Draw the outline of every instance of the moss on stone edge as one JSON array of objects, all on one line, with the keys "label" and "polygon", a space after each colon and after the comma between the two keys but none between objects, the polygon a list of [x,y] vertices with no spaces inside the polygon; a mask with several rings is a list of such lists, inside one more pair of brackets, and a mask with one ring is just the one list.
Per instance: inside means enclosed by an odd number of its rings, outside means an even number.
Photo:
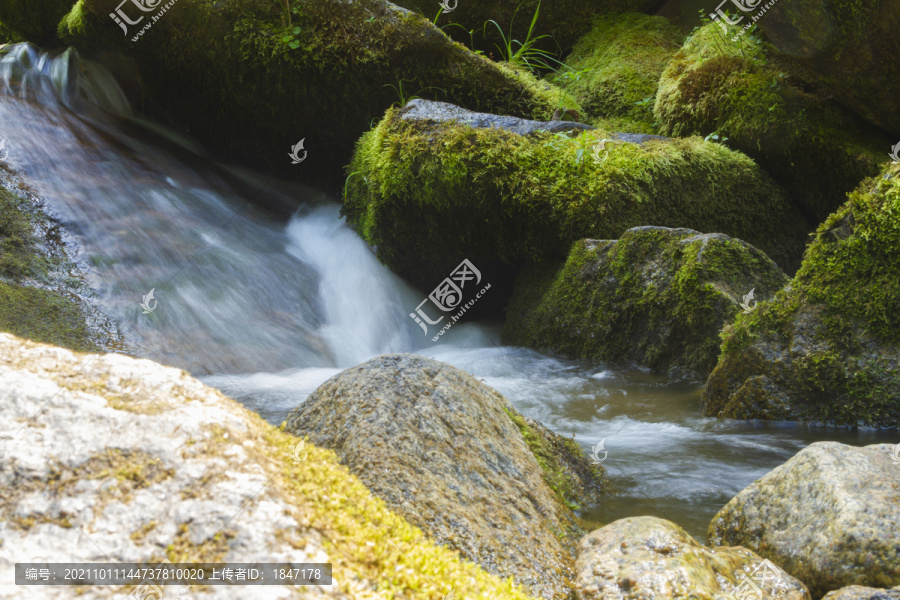
[{"label": "moss on stone edge", "polygon": [[576,357],[619,362],[632,362],[658,370],[667,370],[706,377],[715,365],[719,355],[719,332],[739,311],[740,298],[753,288],[758,302],[775,294],[789,280],[768,257],[752,246],[725,236],[700,234],[692,230],[643,227],[627,231],[618,241],[582,240],[574,245],[565,266],[555,272],[546,264],[523,272],[509,307],[504,333],[504,342],[548,349]]},{"label": "moss on stone edge", "polygon": [[524,440],[544,472],[544,480],[555,493],[561,502],[571,510],[580,510],[584,504],[593,503],[600,492],[605,474],[603,467],[592,463],[577,442],[555,434],[534,421],[510,409],[504,409],[518,428]]},{"label": "moss on stone edge", "polygon": [[[64,259],[51,257],[44,247],[47,242],[55,240],[56,235],[46,216],[34,207],[24,198],[0,186],[0,330],[37,341],[50,343],[80,351],[91,351],[99,348],[87,324],[84,304],[71,294],[34,286],[51,284],[50,271],[63,269],[60,264]],[[41,240],[35,232],[42,229],[49,240]]]},{"label": "moss on stone edge", "polygon": [[697,30],[668,64],[660,80],[654,111],[662,134],[676,136],[717,134],[728,139],[726,144],[749,155],[786,187],[791,196],[814,222],[820,222],[844,202],[845,194],[854,189],[863,179],[874,175],[887,159],[891,143],[883,134],[809,90],[794,70],[772,61],[774,49],[749,33],[733,41],[733,35],[725,35],[718,24],[712,23]]},{"label": "moss on stone edge", "polygon": [[61,45],[57,33],[57,25],[59,21],[72,7],[74,0],[0,0],[0,30],[0,35],[7,27],[12,37],[8,41],[31,41],[46,48],[54,48]]},{"label": "moss on stone edge", "polygon": [[568,140],[542,133],[525,137],[502,130],[403,120],[399,110],[390,110],[381,122],[359,140],[345,188],[344,214],[361,235],[378,249],[379,258],[398,273],[423,286],[433,286],[434,276],[452,271],[462,252],[475,264],[515,266],[547,258],[563,259],[574,241],[588,237],[615,239],[631,227],[649,224],[727,233],[758,246],[790,273],[798,266],[808,225],[779,188],[747,156],[699,139],[651,140],[642,144],[608,143],[597,164],[591,156],[593,144],[613,134],[602,130],[587,131],[581,138]]},{"label": "moss on stone edge", "polygon": [[[549,119],[560,102],[560,90],[524,72],[479,56],[452,40],[424,18],[381,0],[343,2],[339,0],[295,1],[289,27],[282,4],[268,0],[180,0],[135,42],[130,41],[140,27],[132,27],[127,38],[108,16],[119,3],[115,0],[80,0],[59,24],[62,38],[91,56],[114,50],[135,58],[147,93],[146,110],[185,129],[217,153],[292,178],[339,187],[343,169],[359,136],[391,105],[401,101],[400,85],[406,98],[413,95],[452,102],[470,109],[531,118]],[[301,168],[290,164],[285,153],[303,136],[309,153]]]},{"label": "moss on stone edge", "polygon": [[589,118],[586,122],[593,125],[601,124],[600,119],[621,131],[641,133],[655,133],[653,109],[659,78],[669,60],[681,46],[683,36],[677,28],[663,17],[632,13],[600,17],[595,20],[591,31],[581,38],[565,61],[566,67],[553,81],[573,94]]},{"label": "moss on stone edge", "polygon": [[900,164],[889,164],[879,177],[868,179],[849,195],[848,201],[822,224],[806,253],[803,264],[792,282],[772,301],[750,315],[739,315],[732,327],[723,331],[723,354],[703,393],[703,410],[705,415],[744,418],[795,419],[839,425],[898,426],[900,420],[900,261]]}]

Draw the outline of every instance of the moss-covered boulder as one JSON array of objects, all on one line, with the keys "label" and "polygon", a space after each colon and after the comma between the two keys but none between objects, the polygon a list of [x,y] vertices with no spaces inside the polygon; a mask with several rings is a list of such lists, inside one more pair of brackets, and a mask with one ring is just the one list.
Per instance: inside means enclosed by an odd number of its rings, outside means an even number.
[{"label": "moss-covered boulder", "polygon": [[900,0],[872,0],[865,2],[850,0],[792,0],[788,2],[776,2],[759,21],[759,26],[783,56],[797,62],[822,86],[839,101],[873,123],[896,135],[900,135],[900,66],[896,58],[900,55],[900,37],[896,34],[900,25]]},{"label": "moss-covered boulder", "polygon": [[[446,32],[459,41],[482,51],[499,55],[498,46],[505,46],[504,36],[509,40],[525,40],[533,17],[538,11],[538,17],[531,37],[550,36],[536,41],[536,47],[552,53],[567,52],[590,28],[592,18],[597,15],[614,14],[631,11],[651,12],[665,0],[448,0],[447,5],[455,8],[438,16],[436,21]],[[441,5],[435,0],[399,0],[396,4],[416,11],[431,19],[436,16]],[[495,25],[490,24],[491,19],[502,29],[502,36]],[[519,47],[513,44],[514,51]]]},{"label": "moss-covered boulder", "polygon": [[623,137],[604,130],[581,131],[576,138],[539,132],[526,136],[492,125],[488,115],[473,115],[466,125],[433,117],[430,108],[440,104],[416,100],[402,110],[390,110],[376,128],[362,136],[349,169],[343,213],[367,241],[377,246],[379,258],[401,275],[428,289],[453,269],[463,255],[481,268],[510,271],[527,261],[565,258],[572,243],[582,238],[617,238],[628,228],[643,225],[685,227],[737,236],[759,247],[787,271],[797,267],[808,225],[801,214],[790,205],[781,189],[747,156],[697,138],[669,140],[649,136]]},{"label": "moss-covered boulder", "polygon": [[[603,470],[591,465],[577,443],[563,439],[519,414],[503,396],[464,372],[449,365],[419,356],[401,354],[381,356],[346,370],[327,381],[287,417],[286,430],[336,452],[339,459],[377,496],[440,544],[456,550],[463,557],[502,577],[511,577],[544,598],[567,599],[573,559],[569,548],[581,533],[566,505],[574,500],[596,502]],[[581,473],[570,466],[581,463]]]},{"label": "moss-covered boulder", "polygon": [[[0,42],[28,40],[47,48],[52,48],[62,45],[57,32],[57,27],[62,17],[68,13],[74,4],[74,0],[0,0]],[[1,38],[8,36],[6,40]]]},{"label": "moss-covered boulder", "polygon": [[45,213],[39,200],[11,173],[0,166],[0,330],[37,341],[50,343],[82,351],[114,347],[119,342],[115,327],[91,301],[92,293],[83,280],[83,273],[70,257],[59,233],[59,224]]},{"label": "moss-covered boulder", "polygon": [[804,258],[803,265],[787,288],[749,315],[738,315],[734,324],[723,332],[723,353],[702,394],[704,415],[748,419],[803,420],[843,425],[898,426],[900,418],[900,259],[900,164],[889,165],[881,176],[865,181],[819,229]]},{"label": "moss-covered boulder", "polygon": [[578,600],[727,600],[734,598],[753,598],[757,600],[810,600],[810,594],[802,583],[753,552],[742,547],[708,548],[701,545],[676,524],[660,518],[646,516],[621,519],[592,532],[579,543],[575,590]]},{"label": "moss-covered boulder", "polygon": [[[188,131],[219,155],[265,169],[284,177],[339,186],[355,140],[394,102],[404,102],[414,94],[444,98],[471,108],[548,119],[560,104],[560,92],[520,70],[488,60],[455,43],[424,18],[382,0],[296,0],[288,13],[283,3],[266,0],[180,0],[162,14],[145,13],[140,24],[126,27],[127,33],[110,18],[118,0],[80,0],[60,24],[62,39],[102,62],[109,52],[123,53],[136,61],[146,93],[144,109]],[[299,140],[304,140],[301,164],[293,164],[289,154]],[[129,2],[127,16],[135,20],[142,14]]]},{"label": "moss-covered boulder", "polygon": [[583,110],[583,118],[589,123],[614,127],[619,130],[653,133],[653,106],[660,77],[666,65],[682,44],[683,36],[677,27],[664,18],[637,13],[604,16],[596,19],[591,30],[581,38],[565,61],[565,67],[553,81],[574,95]]},{"label": "moss-covered boulder", "polygon": [[[656,369],[705,378],[718,361],[721,328],[742,310],[739,303],[752,289],[757,300],[768,299],[789,280],[763,252],[744,242],[721,234],[702,234],[692,230],[642,227],[626,231],[619,240],[582,240],[574,245],[565,265],[556,272],[544,265],[523,271],[509,307],[504,332],[505,343],[549,349],[572,356],[619,362],[630,362]],[[748,300],[748,306],[755,307],[756,301]]]},{"label": "moss-covered boulder", "polygon": [[807,585],[814,598],[820,598],[827,592],[851,585],[881,587],[900,585],[900,467],[893,458],[894,446],[884,444],[856,447],[833,442],[817,442],[803,449],[789,460],[743,490],[716,514],[709,526],[708,537],[711,546],[744,546],[770,560]]},{"label": "moss-covered boulder", "polygon": [[[0,334],[0,422],[7,424],[0,432],[0,567],[11,574],[15,562],[96,562],[167,561],[176,562],[331,562],[334,582],[312,592],[317,599],[414,599],[530,600],[520,587],[496,577],[428,539],[421,530],[393,512],[338,461],[335,454],[267,424],[258,415],[178,369],[120,355],[85,355]],[[183,597],[183,586],[165,587],[165,594],[154,596],[130,586],[84,585],[64,595],[55,586],[14,586],[9,575],[2,582],[2,597],[17,600],[47,600],[61,598]],[[267,597],[245,588],[194,585],[188,590],[189,598],[227,600]],[[274,597],[310,597],[301,586],[287,595],[282,587]]]},{"label": "moss-covered boulder", "polygon": [[[791,197],[814,223],[819,223],[844,202],[845,196],[865,178],[874,175],[888,158],[890,140],[883,134],[846,111],[832,104],[797,77],[797,71],[773,59],[773,49],[755,37],[725,35],[719,25],[712,23],[698,29],[668,64],[661,78],[654,111],[662,134],[677,136],[714,134],[726,139],[726,144],[749,155],[786,187]],[[776,17],[765,14],[766,21]]]}]

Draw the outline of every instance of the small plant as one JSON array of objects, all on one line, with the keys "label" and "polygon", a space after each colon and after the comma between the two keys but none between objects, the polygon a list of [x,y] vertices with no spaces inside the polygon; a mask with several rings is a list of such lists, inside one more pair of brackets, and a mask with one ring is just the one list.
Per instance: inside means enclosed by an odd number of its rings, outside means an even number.
[{"label": "small plant", "polygon": [[299,35],[301,31],[301,27],[295,26],[291,30],[291,32],[286,34],[282,36],[281,41],[286,44],[292,49],[296,49],[300,47],[300,42]]},{"label": "small plant", "polygon": [[548,61],[563,64],[550,53],[535,46],[537,42],[546,38],[552,39],[551,35],[545,34],[532,38],[539,14],[540,2],[538,2],[527,33],[524,42],[513,38],[512,29],[512,24],[521,4],[517,8],[511,21],[509,35],[507,36],[497,22],[493,20],[486,21],[482,29],[485,36],[488,24],[493,24],[499,33],[503,42],[502,46],[494,44],[503,60],[511,64],[525,67],[532,71],[539,67],[551,70],[553,69]]},{"label": "small plant", "polygon": [[446,96],[446,90],[435,86],[430,86],[420,89],[413,95],[407,97],[405,90],[403,88],[403,82],[409,80],[400,79],[397,85],[390,84],[386,84],[382,87],[391,87],[397,94],[398,100],[390,106],[397,106],[401,108],[412,100],[421,98],[418,94],[427,90],[432,89],[442,91]]},{"label": "small plant", "polygon": [[714,131],[705,137],[703,141],[711,141],[721,143],[723,143],[729,139],[728,137],[724,137],[720,135],[718,131]]}]

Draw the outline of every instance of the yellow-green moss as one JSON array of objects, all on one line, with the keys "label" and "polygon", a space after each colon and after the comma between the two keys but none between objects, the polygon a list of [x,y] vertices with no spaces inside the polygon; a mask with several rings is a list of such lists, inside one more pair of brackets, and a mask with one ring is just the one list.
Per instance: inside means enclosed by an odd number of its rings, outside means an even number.
[{"label": "yellow-green moss", "polygon": [[705,414],[742,418],[791,418],[842,425],[898,426],[900,417],[900,263],[900,164],[887,165],[881,176],[867,180],[849,196],[849,200],[820,226],[806,253],[800,270],[787,288],[753,314],[739,316],[732,327],[723,332],[722,355],[703,395]]},{"label": "yellow-green moss", "polygon": [[701,236],[692,231],[655,228],[640,228],[627,231],[617,242],[584,240],[574,245],[566,263],[555,272],[546,265],[523,272],[509,307],[504,332],[504,342],[548,349],[577,357],[638,364],[660,370],[678,369],[706,376],[714,367],[719,354],[719,332],[739,311],[735,301],[754,288],[758,298],[771,295],[785,285],[787,279],[763,253],[732,238]]},{"label": "yellow-green moss", "polygon": [[505,409],[511,420],[515,423],[532,453],[543,471],[544,480],[564,505],[573,510],[580,510],[583,504],[596,501],[605,473],[603,467],[590,462],[581,447],[572,439],[567,439],[554,434],[549,436],[539,430],[518,412]]},{"label": "yellow-green moss", "polygon": [[565,61],[566,67],[552,80],[573,93],[589,118],[583,121],[592,124],[608,123],[609,118],[617,119],[612,126],[621,131],[644,133],[655,133],[653,125],[653,103],[656,96],[658,80],[670,58],[681,45],[683,37],[677,28],[664,18],[636,13],[597,17],[590,32],[581,38]]},{"label": "yellow-green moss", "polygon": [[650,140],[641,145],[609,142],[594,161],[591,148],[612,134],[598,129],[571,140],[547,134],[522,136],[502,130],[403,120],[399,111],[391,110],[377,127],[360,138],[347,178],[344,213],[365,239],[377,247],[380,259],[400,274],[425,287],[458,264],[460,251],[477,265],[516,265],[545,258],[563,258],[574,241],[585,237],[616,238],[631,227],[650,224],[726,233],[757,245],[789,272],[798,265],[808,224],[786,200],[781,190],[746,156],[700,139]]},{"label": "yellow-green moss", "polygon": [[697,30],[670,62],[662,76],[654,110],[663,134],[676,136],[717,134],[727,145],[751,156],[777,180],[783,183],[794,200],[814,222],[819,222],[844,202],[845,194],[855,188],[862,179],[874,175],[888,158],[889,140],[881,133],[815,94],[796,75],[796,71],[774,61],[772,48],[750,33],[738,38],[724,34],[719,25],[712,23]]}]

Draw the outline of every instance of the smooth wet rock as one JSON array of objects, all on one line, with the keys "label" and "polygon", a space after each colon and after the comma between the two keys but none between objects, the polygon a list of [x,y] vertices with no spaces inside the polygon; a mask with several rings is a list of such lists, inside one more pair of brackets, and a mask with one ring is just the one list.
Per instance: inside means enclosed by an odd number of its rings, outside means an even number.
[{"label": "smooth wet rock", "polygon": [[709,527],[710,545],[742,545],[769,559],[806,584],[815,598],[845,586],[891,587],[900,584],[900,460],[893,459],[895,447],[887,444],[856,447],[833,442],[817,442],[802,450],[789,460],[749,486],[729,502],[713,519]]},{"label": "smooth wet rock", "polygon": [[423,530],[437,542],[459,552],[461,556],[502,577],[511,577],[544,598],[564,598],[568,595],[567,579],[571,575],[572,557],[566,543],[567,536],[576,532],[567,510],[545,480],[545,474],[512,417],[522,420],[502,395],[455,367],[420,356],[400,354],[382,356],[346,370],[324,383],[287,417],[286,431],[308,436],[315,444],[334,450],[343,464],[391,507]]},{"label": "smooth wet rock", "polygon": [[823,597],[822,600],[900,600],[900,586],[889,589],[860,586],[850,586],[834,591],[830,592]]},{"label": "smooth wet rock", "polygon": [[[15,586],[14,562],[141,562],[332,562],[334,585],[301,589],[304,598],[443,598],[454,589],[456,597],[530,600],[526,595],[437,545],[388,509],[337,461],[333,453],[278,430],[247,409],[180,370],[117,354],[81,354],[0,334],[0,598],[40,600],[67,598],[152,598],[132,594],[134,586]],[[218,600],[275,599],[299,597],[287,586],[192,588],[178,600],[214,598]],[[165,588],[165,598],[173,598],[184,590],[179,586]]]},{"label": "smooth wet rock", "polygon": [[[759,600],[809,600],[811,596],[804,585],[777,567],[749,550],[739,547],[710,549],[701,545],[676,524],[660,518],[646,516],[621,519],[590,533],[579,543],[575,589],[579,600],[725,600],[734,594],[739,598],[755,598]],[[759,592],[751,596],[747,592]]]},{"label": "smooth wet rock", "polygon": [[443,105],[416,101],[407,109],[391,109],[376,127],[362,136],[348,171],[342,213],[363,238],[376,247],[380,261],[425,291],[433,288],[466,257],[479,268],[502,296],[510,292],[499,284],[529,262],[565,259],[573,243],[583,238],[616,239],[627,229],[652,223],[659,226],[682,227],[739,237],[761,249],[787,272],[793,272],[799,264],[810,226],[777,185],[747,156],[698,138],[668,139],[645,135],[634,137],[600,129],[576,131],[569,135],[538,130],[546,125],[510,122],[508,127],[533,131],[527,136],[489,125],[506,119],[470,114]]},{"label": "smooth wet rock", "polygon": [[593,129],[589,125],[565,120],[547,121],[538,121],[509,116],[481,113],[470,111],[449,103],[418,99],[414,99],[407,103],[400,111],[400,118],[409,121],[428,121],[438,123],[450,122],[475,128],[493,128],[502,129],[520,135],[526,135],[541,131],[545,131],[553,133],[567,131],[581,131]]},{"label": "smooth wet rock", "polygon": [[800,271],[777,297],[748,315],[741,314],[723,331],[722,356],[709,378],[701,398],[703,415],[728,418],[799,421],[847,426],[897,427],[900,423],[900,261],[895,258],[900,255],[900,163],[887,165],[880,176],[865,181],[849,196],[849,200],[820,227],[807,250]]},{"label": "smooth wet rock", "polygon": [[630,363],[693,377],[705,378],[716,364],[719,354],[720,330],[740,312],[744,296],[754,291],[754,298],[746,305],[752,307],[772,297],[789,279],[764,253],[744,241],[719,234],[704,234],[692,230],[655,227],[640,227],[628,230],[617,240],[581,240],[574,245],[566,263],[558,270],[544,264],[522,272],[508,310],[504,331],[504,343],[547,349],[574,357]]}]

